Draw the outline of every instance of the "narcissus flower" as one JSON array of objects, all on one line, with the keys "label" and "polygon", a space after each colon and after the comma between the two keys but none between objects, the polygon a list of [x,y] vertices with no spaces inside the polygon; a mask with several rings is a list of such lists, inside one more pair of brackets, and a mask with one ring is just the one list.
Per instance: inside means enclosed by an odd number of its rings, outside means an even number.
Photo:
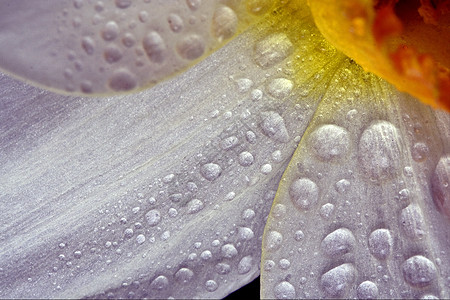
[{"label": "narcissus flower", "polygon": [[290,0],[81,1],[9,0],[0,2],[0,67],[7,73],[39,87],[32,87],[3,75],[0,79],[0,198],[2,205],[0,239],[0,298],[222,298],[261,275],[261,298],[449,298],[449,271],[450,166],[449,65],[449,1]]}]

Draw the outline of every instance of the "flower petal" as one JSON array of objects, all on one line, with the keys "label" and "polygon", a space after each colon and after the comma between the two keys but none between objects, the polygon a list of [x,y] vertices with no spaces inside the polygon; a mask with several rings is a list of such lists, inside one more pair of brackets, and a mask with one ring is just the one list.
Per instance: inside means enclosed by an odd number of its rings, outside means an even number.
[{"label": "flower petal", "polygon": [[[269,23],[264,22],[238,38],[180,77],[142,92],[108,98],[80,98],[58,95],[20,84],[2,75],[1,79],[0,142],[1,221],[0,266],[1,270],[0,297],[75,298],[89,297],[148,298],[221,298],[258,276],[263,228],[281,176],[319,101],[316,96],[299,103],[298,98],[307,96],[307,91],[299,88],[290,67],[297,61],[291,50],[294,44],[302,41],[282,30],[274,32]],[[305,58],[305,65],[314,66],[313,62]],[[327,55],[323,52],[317,52],[317,59]]]},{"label": "flower petal", "polygon": [[436,9],[430,8],[426,1],[398,1],[376,1],[368,0],[334,1],[309,1],[316,23],[322,34],[336,47],[352,58],[367,70],[386,79],[395,85],[399,90],[407,92],[428,104],[445,109],[450,111],[450,55],[448,46],[449,26],[450,18],[449,1],[440,1]]},{"label": "flower petal", "polygon": [[134,1],[128,0],[94,1],[72,0],[51,1],[43,0],[8,0],[0,2],[0,67],[8,73],[48,89],[71,94],[109,94],[148,87],[184,70],[220,47],[227,41],[256,20],[259,6],[250,2],[247,7],[244,2],[211,0],[207,1],[192,0],[180,1]]}]

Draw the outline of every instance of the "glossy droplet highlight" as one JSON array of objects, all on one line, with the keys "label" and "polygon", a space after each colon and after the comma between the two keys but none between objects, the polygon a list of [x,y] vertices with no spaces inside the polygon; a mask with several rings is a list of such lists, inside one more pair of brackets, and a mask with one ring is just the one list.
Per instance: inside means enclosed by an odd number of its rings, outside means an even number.
[{"label": "glossy droplet highlight", "polygon": [[179,55],[183,58],[189,60],[193,60],[198,58],[203,55],[206,46],[205,43],[204,39],[200,36],[195,34],[190,34],[192,35],[188,35],[181,39],[181,41],[177,44],[176,49]]},{"label": "glossy droplet highlight", "polygon": [[212,21],[212,30],[215,37],[220,41],[228,39],[234,35],[237,29],[238,23],[238,19],[235,12],[230,8],[226,6],[219,6],[214,13]]},{"label": "glossy droplet highlight", "polygon": [[263,68],[269,68],[273,66],[287,58],[293,51],[293,45],[287,35],[282,33],[278,33],[269,36],[255,44],[253,55],[254,55],[254,59],[259,66]]}]

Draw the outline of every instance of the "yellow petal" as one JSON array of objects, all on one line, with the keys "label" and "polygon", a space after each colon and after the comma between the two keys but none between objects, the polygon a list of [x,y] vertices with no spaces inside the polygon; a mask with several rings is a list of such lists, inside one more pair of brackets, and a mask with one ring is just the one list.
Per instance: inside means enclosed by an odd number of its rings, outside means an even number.
[{"label": "yellow petal", "polygon": [[357,0],[343,1],[317,0],[319,1],[308,1],[316,23],[322,34],[335,46],[368,70],[386,79],[395,85],[399,90],[407,92],[428,104],[445,109],[450,110],[450,50],[448,46],[450,33],[450,26],[449,1],[438,1],[439,5],[435,8],[429,5],[429,1],[387,1]]}]

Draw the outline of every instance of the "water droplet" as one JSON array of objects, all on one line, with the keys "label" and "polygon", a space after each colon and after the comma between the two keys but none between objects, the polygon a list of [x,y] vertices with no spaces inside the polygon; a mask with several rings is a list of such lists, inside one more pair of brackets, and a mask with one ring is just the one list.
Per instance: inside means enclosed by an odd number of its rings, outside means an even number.
[{"label": "water droplet", "polygon": [[247,0],[247,11],[253,14],[258,15],[264,14],[266,12],[272,7],[273,3],[273,1],[271,0]]},{"label": "water droplet", "polygon": [[74,258],[79,259],[81,258],[82,254],[82,252],[78,250],[76,251],[74,251]]},{"label": "water droplet", "polygon": [[293,299],[296,297],[296,293],[295,289],[293,285],[286,281],[283,281],[279,283],[274,287],[274,294],[276,299]]},{"label": "water droplet", "polygon": [[200,255],[200,257],[201,259],[206,261],[211,259],[212,258],[212,254],[211,251],[207,250],[203,251]]},{"label": "water droplet", "polygon": [[82,43],[82,47],[88,55],[92,55],[94,53],[95,47],[95,42],[91,37],[87,36],[85,37],[83,37],[82,40],[81,45]]},{"label": "water droplet", "polygon": [[277,142],[286,143],[289,141],[289,135],[285,125],[284,120],[277,112],[271,111],[261,113],[262,121],[260,125],[262,129],[264,134],[273,140]]},{"label": "water droplet", "polygon": [[221,174],[222,170],[220,166],[216,164],[212,163],[206,163],[208,164],[204,164],[200,169],[200,172],[203,177],[209,181],[213,181],[217,179]]},{"label": "water droplet", "polygon": [[334,205],[330,203],[325,203],[320,209],[320,214],[322,218],[327,219],[330,217],[334,210]]},{"label": "water droplet", "polygon": [[136,39],[133,34],[129,33],[125,33],[122,39],[122,43],[125,47],[129,48],[135,45],[136,41]]},{"label": "water droplet", "polygon": [[228,150],[233,148],[237,145],[239,141],[237,137],[235,136],[230,136],[230,137],[223,139],[220,143],[220,147],[224,150]]},{"label": "water droplet", "polygon": [[259,89],[254,89],[251,93],[251,98],[253,101],[257,101],[262,99],[263,95],[263,92]]},{"label": "water droplet", "polygon": [[195,34],[190,34],[181,39],[176,48],[179,55],[183,58],[189,60],[193,60],[198,58],[203,55],[205,48],[205,43],[204,39],[200,36]]},{"label": "water droplet", "polygon": [[123,9],[127,8],[132,4],[132,0],[115,0],[115,3],[117,7]]},{"label": "water droplet", "polygon": [[311,135],[309,141],[312,149],[315,154],[320,158],[326,161],[334,159],[339,159],[348,152],[349,148],[350,141],[348,131],[341,127],[330,124],[319,126]]},{"label": "water droplet", "polygon": [[267,234],[266,239],[266,247],[268,250],[269,251],[273,251],[278,250],[281,246],[283,239],[283,238],[282,234],[276,231],[271,231]]},{"label": "water droplet", "polygon": [[401,166],[402,158],[402,153],[400,138],[397,128],[392,124],[386,121],[377,121],[368,127],[361,136],[359,144],[359,165],[367,176],[372,180],[379,180],[396,175]]},{"label": "water droplet", "polygon": [[143,234],[139,234],[136,238],[136,242],[139,244],[143,244],[144,243],[146,239],[144,235]]},{"label": "water droplet", "polygon": [[168,210],[168,214],[170,218],[171,217],[173,218],[177,216],[178,214],[178,213],[177,209],[173,208],[171,208]]},{"label": "water droplet", "polygon": [[238,265],[238,274],[244,274],[248,273],[251,269],[253,264],[253,260],[252,256],[248,255],[250,256],[246,256],[241,259]]},{"label": "water droplet", "polygon": [[212,21],[212,30],[215,36],[220,43],[222,40],[228,39],[234,35],[237,29],[238,19],[234,11],[230,8],[226,6],[219,6],[214,13]]},{"label": "water droplet", "polygon": [[138,17],[140,21],[140,22],[144,23],[148,21],[149,20],[149,16],[148,12],[144,11],[140,11],[138,15]]},{"label": "water droplet", "polygon": [[124,234],[125,238],[131,238],[133,236],[134,232],[132,228],[128,228],[124,230]]},{"label": "water droplet", "polygon": [[273,97],[278,99],[282,99],[288,96],[291,92],[293,88],[293,84],[292,81],[285,78],[276,78],[272,80],[268,84],[267,88],[267,92]]},{"label": "water droplet", "polygon": [[230,201],[234,199],[236,195],[235,192],[230,192],[225,196],[224,201]]},{"label": "water droplet", "polygon": [[137,83],[137,79],[136,76],[126,69],[125,68],[121,68],[115,71],[114,71],[109,81],[109,86],[115,91],[127,91],[132,89],[136,87]]},{"label": "water droplet", "polygon": [[170,13],[167,20],[168,21],[170,28],[173,32],[177,33],[181,31],[183,29],[184,25],[183,19],[178,15],[173,13]]},{"label": "water droplet", "polygon": [[192,199],[188,204],[188,212],[189,214],[193,214],[198,212],[203,209],[204,205],[203,202],[198,199]]},{"label": "water droplet", "polygon": [[206,290],[210,292],[214,292],[218,288],[218,284],[213,280],[208,280],[207,282],[206,280],[205,286]]},{"label": "water droplet", "polygon": [[232,244],[226,244],[222,246],[221,251],[222,257],[227,258],[231,258],[235,257],[238,253],[238,252],[234,245]]},{"label": "water droplet", "polygon": [[374,283],[370,281],[364,281],[358,286],[357,291],[357,295],[359,299],[377,299],[378,297],[378,288],[375,283]]},{"label": "water droplet", "polygon": [[383,260],[387,258],[391,254],[393,242],[389,229],[377,229],[370,234],[368,243],[369,245],[369,249],[372,255],[378,259]]},{"label": "water droplet", "polygon": [[356,270],[353,265],[349,263],[346,263],[341,265],[330,270],[321,276],[321,283],[322,287],[326,293],[330,297],[345,297],[349,288],[353,283],[356,277]]},{"label": "water droplet", "polygon": [[196,10],[201,6],[201,2],[203,1],[200,0],[186,0],[186,2],[188,6],[191,10]]},{"label": "water droplet", "polygon": [[258,65],[264,68],[269,68],[273,66],[287,58],[293,51],[293,46],[286,34],[281,33],[277,33],[269,36],[255,44],[254,51],[253,55],[255,60]]},{"label": "water droplet", "polygon": [[264,265],[264,269],[265,271],[269,271],[272,270],[275,265],[275,262],[271,260],[265,260]]},{"label": "water droplet", "polygon": [[286,213],[286,206],[278,203],[279,204],[274,205],[272,209],[271,214],[272,214],[274,218],[281,219],[283,218]]},{"label": "water droplet", "polygon": [[323,252],[327,255],[331,257],[339,256],[352,251],[356,243],[356,241],[352,233],[349,229],[345,228],[341,228],[334,231],[329,234],[322,240],[321,244],[321,248]]},{"label": "water droplet", "polygon": [[224,275],[230,273],[231,269],[231,266],[229,264],[223,263],[218,263],[215,268],[217,273],[221,275]]},{"label": "water droplet", "polygon": [[151,62],[156,63],[161,63],[165,60],[166,52],[167,52],[166,45],[164,41],[160,35],[157,32],[153,31],[149,33],[148,33],[143,40],[143,47],[147,55]]},{"label": "water droplet", "polygon": [[253,81],[247,78],[241,78],[237,80],[236,81],[237,88],[240,93],[244,93],[248,92],[253,85]]},{"label": "water droplet", "polygon": [[261,173],[266,175],[269,174],[272,170],[272,166],[269,164],[264,164],[261,168],[261,170],[260,168]]},{"label": "water droplet", "polygon": [[238,239],[241,240],[247,241],[252,239],[254,237],[254,233],[253,230],[247,227],[239,227],[238,232]]},{"label": "water droplet", "polygon": [[411,152],[412,156],[412,157],[415,161],[420,162],[425,161],[428,156],[429,151],[428,146],[424,143],[420,143],[421,142],[414,144],[414,145]]},{"label": "water droplet", "polygon": [[305,236],[303,232],[304,231],[298,230],[297,230],[294,235],[294,239],[297,241],[299,241],[303,240],[304,236]]},{"label": "water droplet", "polygon": [[319,195],[319,191],[317,186],[314,182],[307,178],[301,178],[294,181],[291,185],[289,189],[289,193],[291,200],[297,208],[304,210],[310,209],[318,200]]},{"label": "water droplet", "polygon": [[284,270],[288,269],[289,268],[291,263],[290,262],[288,259],[281,259],[279,262],[279,267]]},{"label": "water droplet", "polygon": [[254,211],[255,210],[249,209],[245,209],[247,210],[244,210],[242,214],[242,218],[246,221],[248,221],[252,220],[255,216],[256,215]]},{"label": "water droplet", "polygon": [[420,239],[426,234],[424,221],[422,213],[420,208],[416,204],[412,204],[401,210],[400,218],[400,223],[406,235],[411,238],[415,238]]},{"label": "water droplet", "polygon": [[244,151],[239,154],[239,164],[245,167],[247,167],[253,164],[254,160],[254,158],[252,154],[250,152]]},{"label": "water droplet", "polygon": [[122,58],[122,52],[118,46],[114,45],[108,45],[105,49],[104,53],[104,57],[107,62],[110,63],[114,63],[118,61]]},{"label": "water droplet", "polygon": [[145,216],[146,219],[148,224],[151,226],[155,226],[160,223],[161,218],[161,214],[159,210],[154,209],[149,211],[148,211]]},{"label": "water droplet", "polygon": [[430,285],[433,280],[437,277],[437,271],[434,263],[427,258],[421,255],[416,255],[406,260],[402,265],[402,271],[405,281],[411,285],[415,287],[424,287]]},{"label": "water droplet", "polygon": [[105,41],[111,41],[117,38],[117,37],[119,33],[119,28],[116,22],[112,21],[110,21],[106,23],[101,34],[102,36]]},{"label": "water droplet", "polygon": [[432,190],[432,194],[435,205],[438,207],[439,211],[449,217],[450,217],[450,155],[441,157],[436,167],[433,175],[431,180]]},{"label": "water droplet", "polygon": [[192,279],[194,275],[193,271],[187,268],[180,268],[175,274],[175,279],[179,282],[184,283],[182,284],[188,283]]},{"label": "water droplet", "polygon": [[246,138],[249,143],[252,144],[256,143],[256,136],[254,132],[252,131],[247,131],[246,134]]},{"label": "water droplet", "polygon": [[159,290],[163,290],[167,288],[169,284],[169,282],[166,276],[162,275],[161,275],[157,277],[151,282],[150,287],[153,289]]}]

